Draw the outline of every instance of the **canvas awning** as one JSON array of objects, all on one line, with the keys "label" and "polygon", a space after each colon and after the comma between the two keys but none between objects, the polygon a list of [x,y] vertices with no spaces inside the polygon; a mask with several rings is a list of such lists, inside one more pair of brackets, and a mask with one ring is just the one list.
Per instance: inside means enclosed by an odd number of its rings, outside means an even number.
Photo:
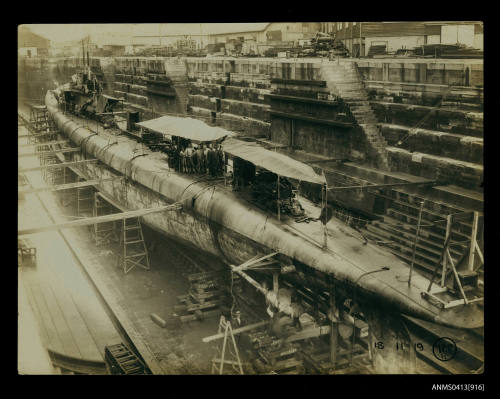
[{"label": "canvas awning", "polygon": [[229,154],[243,159],[256,165],[279,175],[301,181],[305,181],[318,184],[326,184],[325,177],[316,173],[311,166],[295,160],[286,155],[265,149],[256,143],[251,142],[247,142],[232,138],[228,138],[222,144],[223,151]]},{"label": "canvas awning", "polygon": [[184,138],[199,142],[205,142],[218,140],[224,137],[233,135],[233,133],[219,127],[212,127],[201,121],[196,119],[170,116],[164,116],[135,124],[157,133],[164,135],[183,137]]}]

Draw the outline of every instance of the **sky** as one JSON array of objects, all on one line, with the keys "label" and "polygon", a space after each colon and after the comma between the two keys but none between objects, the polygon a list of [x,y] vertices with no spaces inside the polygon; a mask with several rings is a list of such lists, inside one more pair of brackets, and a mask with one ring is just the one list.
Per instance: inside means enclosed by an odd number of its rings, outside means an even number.
[{"label": "sky", "polygon": [[234,32],[256,29],[264,29],[267,23],[224,23],[212,24],[208,23],[200,24],[182,24],[166,23],[164,24],[30,24],[26,25],[32,32],[40,35],[50,40],[53,44],[70,41],[79,40],[88,35],[101,37],[112,36],[132,37],[134,35],[157,35],[160,31],[162,35],[173,34],[181,34],[185,35],[219,33],[231,31]]}]

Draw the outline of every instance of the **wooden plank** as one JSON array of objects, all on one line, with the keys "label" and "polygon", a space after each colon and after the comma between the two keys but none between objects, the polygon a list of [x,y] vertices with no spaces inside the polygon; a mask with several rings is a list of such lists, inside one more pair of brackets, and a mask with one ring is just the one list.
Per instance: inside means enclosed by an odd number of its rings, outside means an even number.
[{"label": "wooden plank", "polygon": [[256,259],[252,258],[253,259],[244,263],[239,266],[237,266],[233,269],[236,271],[239,271],[244,270],[250,267],[254,264],[260,262],[273,256],[279,253],[277,252],[273,252],[269,254],[268,254]]},{"label": "wooden plank", "polygon": [[50,169],[63,167],[67,167],[76,166],[80,164],[88,163],[92,162],[96,162],[99,160],[97,159],[88,159],[84,160],[74,161],[69,162],[59,163],[46,165],[42,165],[38,167],[25,168],[23,169],[18,169],[18,173],[23,173],[42,170],[46,169]]},{"label": "wooden plank", "polygon": [[220,305],[224,302],[224,299],[218,299],[208,302],[201,303],[199,304],[191,303],[188,305],[178,305],[174,307],[174,311],[175,309],[177,312],[177,307],[183,306],[182,307],[188,312],[195,312],[193,311],[209,308]]},{"label": "wooden plank", "polygon": [[328,191],[333,191],[354,190],[380,188],[392,187],[405,186],[424,185],[431,184],[437,184],[436,180],[428,180],[430,181],[416,182],[391,183],[385,184],[362,185],[354,186],[331,187],[328,188]]},{"label": "wooden plank", "polygon": [[33,280],[29,282],[30,289],[33,296],[33,300],[37,307],[42,318],[40,320],[44,327],[47,334],[48,341],[47,341],[46,345],[48,349],[52,349],[59,352],[64,353],[63,343],[59,335],[57,330],[56,325],[51,316],[50,309],[43,294],[43,292],[39,282]]},{"label": "wooden plank", "polygon": [[318,336],[329,334],[331,330],[331,326],[319,326],[317,327],[313,327],[303,330],[288,337],[285,341],[287,343],[306,339],[316,337],[320,337]]},{"label": "wooden plank", "polygon": [[475,248],[478,255],[479,256],[482,263],[483,265],[484,263],[484,258],[481,250],[476,240],[475,244]]},{"label": "wooden plank", "polygon": [[309,164],[313,164],[329,162],[336,161],[342,161],[349,162],[349,159],[347,158],[328,158],[330,159],[312,160],[306,161],[302,161],[302,163]]},{"label": "wooden plank", "polygon": [[63,313],[57,300],[50,286],[49,282],[42,282],[41,292],[46,302],[49,314],[54,324],[55,331],[61,341],[63,349],[63,354],[69,356],[77,358],[83,358],[76,340],[70,328],[67,318]]},{"label": "wooden plank", "polygon": [[81,227],[95,224],[121,220],[125,218],[129,218],[140,217],[148,214],[166,211],[180,210],[180,204],[174,204],[153,208],[149,208],[101,216],[95,217],[91,217],[84,219],[52,224],[28,229],[18,230],[18,236],[33,234],[46,231],[52,231],[67,228]]},{"label": "wooden plank", "polygon": [[477,244],[476,245],[476,240],[478,228],[478,221],[479,217],[478,212],[474,212],[473,223],[473,225],[471,235],[471,242],[469,255],[468,264],[468,270],[472,271],[474,268],[474,256]]},{"label": "wooden plank", "polygon": [[[223,362],[224,364],[237,365],[237,367],[240,363],[236,361],[233,361],[224,359]],[[216,358],[211,360],[213,361],[211,362],[220,363],[222,362],[222,359]],[[246,363],[241,363],[244,364]]]},{"label": "wooden plank", "polygon": [[121,178],[106,178],[108,179],[87,180],[89,181],[70,183],[57,185],[53,186],[49,186],[38,188],[23,189],[18,191],[19,194],[25,194],[42,192],[47,191],[56,191],[83,187],[92,186],[98,185],[105,181],[109,181]]},{"label": "wooden plank", "polygon": [[[205,318],[212,317],[220,315],[221,313],[220,309],[217,309],[213,310],[205,312],[201,312],[204,319]],[[183,316],[180,316],[180,320],[183,322],[194,321],[198,319],[199,318],[195,315],[187,315]]]},{"label": "wooden plank", "polygon": [[34,156],[45,155],[59,153],[71,153],[80,152],[81,150],[79,147],[77,148],[71,148],[61,149],[46,151],[35,152],[31,153],[21,154],[18,155],[18,158]]},{"label": "wooden plank", "polygon": [[459,277],[457,272],[452,258],[447,248],[446,250],[446,254],[450,263],[451,267],[461,294],[466,304],[468,303],[468,300],[464,291]]},{"label": "wooden plank", "polygon": [[[254,329],[258,328],[262,326],[268,325],[269,321],[262,321],[260,322],[255,323],[242,327],[238,328],[234,330],[233,331],[233,335],[239,334]],[[224,338],[224,333],[221,333],[207,337],[205,337],[201,340],[205,343],[207,343],[215,340]]]}]

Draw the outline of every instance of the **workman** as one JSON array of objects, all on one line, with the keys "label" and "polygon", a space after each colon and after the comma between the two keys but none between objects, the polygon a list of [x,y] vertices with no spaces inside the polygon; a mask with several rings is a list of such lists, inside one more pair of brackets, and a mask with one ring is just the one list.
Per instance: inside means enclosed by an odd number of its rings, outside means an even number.
[{"label": "workman", "polygon": [[179,153],[179,168],[181,173],[187,172],[186,171],[186,161],[184,148],[183,150],[182,147]]},{"label": "workman", "polygon": [[207,159],[209,172],[212,177],[216,177],[217,159],[217,155],[215,150],[214,149],[212,144],[210,144]]},{"label": "workman", "polygon": [[204,153],[203,144],[200,144],[200,145],[196,151],[197,165],[198,169],[198,173],[203,174],[205,173],[206,169],[206,163]]},{"label": "workman", "polygon": [[219,176],[223,174],[224,170],[224,154],[222,148],[223,147],[219,144],[218,143],[216,152],[217,158],[217,171],[216,175]]},{"label": "workman", "polygon": [[194,152],[191,142],[186,149],[185,151],[186,165],[187,169],[187,173],[193,173],[194,171],[193,156]]},{"label": "workman", "polygon": [[208,161],[209,145],[205,146],[203,153],[204,156],[205,166],[204,172],[205,174],[208,173]]},{"label": "workman", "polygon": [[172,163],[172,167],[174,170],[178,170],[179,166],[179,151],[178,146],[174,144],[172,147],[171,151]]}]

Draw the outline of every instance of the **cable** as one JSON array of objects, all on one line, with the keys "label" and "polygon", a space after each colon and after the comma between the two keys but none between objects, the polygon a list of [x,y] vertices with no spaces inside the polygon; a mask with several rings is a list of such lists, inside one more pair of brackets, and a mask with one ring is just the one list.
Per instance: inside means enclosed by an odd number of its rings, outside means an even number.
[{"label": "cable", "polygon": [[[431,110],[414,127],[410,130],[406,136],[399,140],[396,144],[396,146],[400,146],[401,145],[411,136],[416,133],[416,131],[431,115],[434,110]],[[434,107],[439,108],[441,107],[442,103],[447,96],[451,91],[452,90],[452,86],[450,86],[447,91],[442,98],[438,101]]]}]

